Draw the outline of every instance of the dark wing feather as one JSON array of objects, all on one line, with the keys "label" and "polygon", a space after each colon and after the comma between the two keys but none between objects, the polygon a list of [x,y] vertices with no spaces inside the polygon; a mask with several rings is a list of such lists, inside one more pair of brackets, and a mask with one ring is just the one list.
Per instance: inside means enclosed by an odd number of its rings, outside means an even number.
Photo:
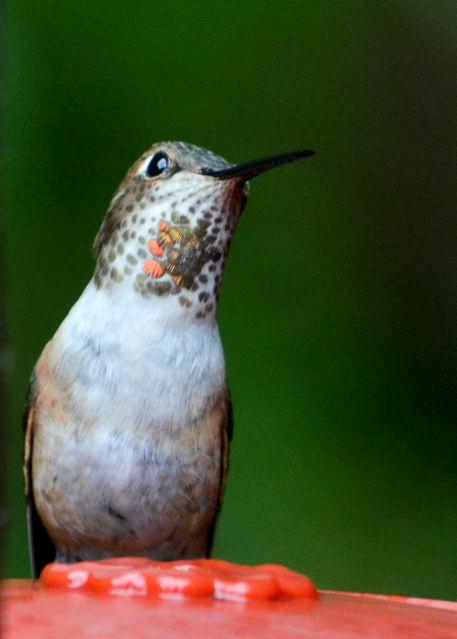
[{"label": "dark wing feather", "polygon": [[54,561],[56,552],[55,547],[47,531],[42,522],[35,505],[33,494],[32,462],[33,452],[33,436],[34,414],[35,399],[34,394],[34,378],[32,377],[28,395],[28,401],[23,420],[25,435],[25,443],[23,467],[25,482],[25,491],[27,507],[27,519],[28,529],[29,551],[33,578],[39,577],[41,571],[46,564]]},{"label": "dark wing feather", "polygon": [[221,441],[220,476],[219,492],[218,496],[217,505],[215,512],[209,531],[206,550],[206,557],[210,557],[213,543],[216,526],[223,500],[227,476],[229,460],[229,449],[233,434],[233,413],[232,402],[229,393],[227,394],[225,418],[221,423]]}]

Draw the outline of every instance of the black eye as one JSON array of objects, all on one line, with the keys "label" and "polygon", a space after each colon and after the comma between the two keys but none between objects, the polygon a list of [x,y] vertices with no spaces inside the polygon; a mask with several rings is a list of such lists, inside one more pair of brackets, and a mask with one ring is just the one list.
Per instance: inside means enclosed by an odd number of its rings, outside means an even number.
[{"label": "black eye", "polygon": [[146,169],[146,175],[149,177],[154,177],[162,173],[168,168],[169,164],[169,159],[167,155],[163,152],[157,152],[151,159]]}]

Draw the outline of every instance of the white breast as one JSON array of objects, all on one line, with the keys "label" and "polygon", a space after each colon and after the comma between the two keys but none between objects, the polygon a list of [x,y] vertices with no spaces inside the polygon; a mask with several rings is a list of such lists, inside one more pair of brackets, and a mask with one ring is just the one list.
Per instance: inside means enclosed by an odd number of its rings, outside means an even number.
[{"label": "white breast", "polygon": [[174,298],[142,298],[127,282],[110,291],[97,289],[91,281],[54,336],[51,351],[51,365],[61,376],[72,384],[72,394],[78,403],[78,409],[90,419],[109,415],[111,426],[143,428],[154,419],[155,426],[174,429],[183,427],[203,412],[211,400],[225,388],[225,363],[217,325],[213,320],[197,321],[184,309],[179,307]]}]

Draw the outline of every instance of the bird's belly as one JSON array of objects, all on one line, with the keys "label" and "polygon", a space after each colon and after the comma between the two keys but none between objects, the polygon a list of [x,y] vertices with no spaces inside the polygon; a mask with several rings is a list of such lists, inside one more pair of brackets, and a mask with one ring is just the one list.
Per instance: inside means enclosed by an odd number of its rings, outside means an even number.
[{"label": "bird's belly", "polygon": [[224,412],[217,406],[199,423],[191,423],[189,427],[171,430],[149,428],[145,433],[111,426],[99,422],[84,430],[78,423],[55,424],[50,417],[42,414],[34,438],[33,465],[33,489],[37,509],[60,554],[85,559],[94,559],[112,555],[141,554],[163,559],[204,555],[209,531],[216,511],[221,475],[221,426]]}]

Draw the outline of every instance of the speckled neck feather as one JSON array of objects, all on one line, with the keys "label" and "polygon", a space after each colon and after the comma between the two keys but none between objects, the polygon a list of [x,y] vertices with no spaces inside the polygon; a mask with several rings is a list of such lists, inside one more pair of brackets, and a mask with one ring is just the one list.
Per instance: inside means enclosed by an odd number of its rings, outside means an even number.
[{"label": "speckled neck feather", "polygon": [[[113,290],[121,284],[131,286],[139,294],[145,297],[175,296],[179,306],[186,308],[198,319],[214,315],[218,300],[222,275],[232,236],[245,200],[245,192],[238,181],[223,181],[200,174],[201,167],[220,168],[231,165],[211,152],[193,146],[175,142],[156,145],[141,157],[128,173],[112,200],[94,245],[97,261],[94,277],[95,287]],[[148,179],[144,173],[144,166],[159,147],[173,157],[176,166],[174,173],[166,179]]]}]

